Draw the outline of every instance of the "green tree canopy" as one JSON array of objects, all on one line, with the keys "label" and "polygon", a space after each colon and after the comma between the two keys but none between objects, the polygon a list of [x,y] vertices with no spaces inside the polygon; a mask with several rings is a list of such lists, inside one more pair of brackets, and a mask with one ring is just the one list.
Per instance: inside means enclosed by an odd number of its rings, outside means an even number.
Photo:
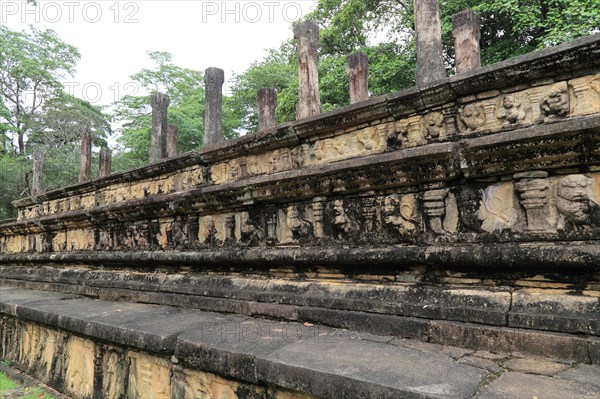
[{"label": "green tree canopy", "polygon": [[[172,55],[166,52],[149,52],[148,55],[154,65],[150,68],[145,68],[130,77],[137,86],[137,94],[125,96],[115,104],[116,108],[115,118],[122,123],[122,133],[119,139],[121,150],[119,154],[121,168],[141,165],[147,163],[150,145],[151,129],[152,125],[149,98],[150,93],[156,91],[167,94],[170,98],[170,104],[168,110],[169,123],[177,126],[179,130],[178,151],[182,152],[199,149],[202,143],[203,131],[204,97],[204,85],[202,72],[181,67],[172,63]],[[241,122],[225,98],[223,110],[224,119],[223,128],[225,137],[232,137],[236,135]]]},{"label": "green tree canopy", "polygon": [[16,135],[18,154],[25,154],[25,149],[27,136],[31,131],[35,117],[41,113],[44,102],[61,95],[63,88],[61,81],[74,73],[76,63],[80,57],[78,50],[74,47],[63,42],[53,30],[40,31],[32,27],[29,32],[18,32],[10,30],[5,26],[0,26],[0,98],[3,104],[0,108],[0,132],[4,136],[2,141],[6,150],[12,138]]},{"label": "green tree canopy", "polygon": [[[319,72],[321,100],[325,111],[349,104],[348,80],[345,71],[345,60],[347,55],[355,51],[365,52],[369,59],[369,88],[372,95],[382,95],[415,85],[414,73],[416,66],[416,50],[414,40],[414,9],[412,0],[320,0],[314,12],[306,16],[320,25]],[[600,30],[600,0],[440,0],[444,52],[449,72],[454,66],[454,56],[451,17],[464,9],[472,8],[481,15],[481,30],[482,64],[488,64],[583,36]],[[298,101],[297,56],[293,40],[288,40],[277,49],[271,50],[265,58],[252,64],[248,70],[236,76],[233,88],[233,102],[248,131],[256,131],[257,121],[255,100],[257,89],[264,87],[275,87],[278,91],[277,122],[295,120],[295,108]]]}]

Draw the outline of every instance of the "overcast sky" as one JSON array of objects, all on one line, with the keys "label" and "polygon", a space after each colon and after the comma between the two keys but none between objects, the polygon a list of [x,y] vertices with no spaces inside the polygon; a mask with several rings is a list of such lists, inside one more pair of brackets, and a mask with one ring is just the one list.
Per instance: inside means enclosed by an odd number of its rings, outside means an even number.
[{"label": "overcast sky", "polygon": [[208,67],[219,67],[225,71],[226,81],[231,77],[232,72],[241,73],[254,61],[263,59],[266,49],[275,47],[292,36],[291,22],[311,11],[316,4],[315,0],[204,1],[200,0],[139,0],[133,1],[119,0],[80,1],[74,0],[39,0],[37,6],[27,5],[24,0],[0,0],[0,23],[14,30],[21,30],[32,24],[40,29],[47,28],[54,29],[62,40],[77,47],[82,56],[77,66],[77,73],[73,81],[66,83],[70,92],[97,105],[109,104],[123,94],[132,94],[136,87],[127,84],[130,76],[142,68],[152,66],[146,51],[164,51],[173,53],[175,65],[203,71]]}]

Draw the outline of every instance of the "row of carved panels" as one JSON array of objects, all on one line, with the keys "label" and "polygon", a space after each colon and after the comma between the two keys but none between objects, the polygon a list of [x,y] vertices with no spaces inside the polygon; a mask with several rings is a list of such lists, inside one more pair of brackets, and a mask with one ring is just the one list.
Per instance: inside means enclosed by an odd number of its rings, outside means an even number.
[{"label": "row of carved panels", "polygon": [[441,241],[473,241],[491,239],[518,240],[531,234],[543,234],[545,238],[589,239],[600,234],[600,172],[593,175],[576,174],[550,177],[543,170],[515,174],[515,181],[508,181],[477,188],[469,187],[440,188],[418,193],[394,193],[378,197],[334,199],[317,198],[310,202],[289,204],[285,206],[263,205],[244,211],[207,215],[181,215],[174,218],[112,224],[41,234],[6,236],[0,238],[0,248],[4,253],[91,250],[124,250],[177,248],[188,249],[228,245],[312,245],[324,240],[352,243],[423,243]]},{"label": "row of carved panels", "polygon": [[19,219],[24,220],[70,210],[87,209],[97,206],[141,198],[145,196],[180,191],[203,184],[219,184],[247,177],[274,173],[379,153],[400,148],[407,148],[446,140],[451,136],[494,132],[542,123],[548,123],[570,117],[600,113],[600,74],[560,82],[500,95],[489,99],[471,101],[462,105],[394,121],[376,121],[357,130],[337,132],[331,137],[305,143],[296,147],[272,149],[258,154],[238,157],[208,167],[206,172],[199,166],[185,169],[178,173],[150,180],[100,189],[96,192],[80,198],[76,196],[52,201],[23,209],[19,214]]}]

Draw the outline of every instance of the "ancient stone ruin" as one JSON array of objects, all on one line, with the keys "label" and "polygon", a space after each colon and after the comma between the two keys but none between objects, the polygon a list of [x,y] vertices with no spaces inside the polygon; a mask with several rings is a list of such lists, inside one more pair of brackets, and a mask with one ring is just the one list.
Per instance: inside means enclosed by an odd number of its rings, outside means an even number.
[{"label": "ancient stone ruin", "polygon": [[[167,152],[166,97],[153,96],[156,131],[151,165],[93,180],[83,173],[80,184],[18,200],[19,220],[0,225],[0,356],[61,391],[79,398],[355,398],[496,397],[548,391],[561,397],[593,398],[600,389],[595,375],[600,359],[600,34],[484,67],[479,67],[478,19],[470,13],[456,17],[458,75],[439,75],[436,29],[425,29],[417,39],[425,49],[419,60],[418,86],[396,93],[364,100],[366,61],[355,54],[348,67],[357,100],[342,109],[320,114],[314,48],[315,26],[298,26],[303,94],[295,122],[274,126],[272,90],[258,93],[264,130],[224,142],[220,125],[221,71],[213,67],[206,72],[207,95],[217,94],[206,106],[211,115],[202,150],[178,155]],[[545,371],[531,374],[523,364],[533,357]],[[433,2],[423,1],[424,15],[436,12]]]}]

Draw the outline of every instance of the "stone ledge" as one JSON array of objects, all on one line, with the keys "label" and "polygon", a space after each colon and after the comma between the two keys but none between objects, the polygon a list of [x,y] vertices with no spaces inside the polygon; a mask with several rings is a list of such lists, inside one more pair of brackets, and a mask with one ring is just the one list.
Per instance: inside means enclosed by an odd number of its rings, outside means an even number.
[{"label": "stone ledge", "polygon": [[[328,328],[252,319],[240,316],[230,316],[158,306],[94,300],[36,291],[2,289],[0,311],[30,321],[57,328],[86,337],[162,355],[174,355],[183,366],[210,372],[251,383],[265,383],[333,399],[353,397],[371,398],[392,397],[422,398],[435,396],[425,388],[440,384],[445,387],[444,393],[447,398],[471,397],[487,374],[483,369],[455,363],[450,357],[367,340],[368,336]],[[373,355],[363,358],[356,357],[357,346]]]},{"label": "stone ledge", "polygon": [[[50,335],[61,342],[45,342],[54,349],[67,341],[61,334],[71,337],[68,342],[79,342],[92,354],[96,343],[111,347],[112,356],[134,348],[144,352],[129,354],[140,362],[152,355],[162,368],[176,367],[176,375],[200,370],[255,385],[281,387],[326,398],[470,398],[487,386],[489,381],[508,374],[488,359],[495,360],[501,366],[511,352],[532,347],[543,356],[553,356],[564,361],[580,363],[599,362],[589,356],[586,339],[562,334],[545,334],[493,327],[473,326],[461,323],[431,322],[431,343],[382,337],[308,324],[272,321],[153,305],[93,300],[75,296],[29,290],[0,288],[0,311],[18,321],[57,328],[64,333]],[[589,394],[590,387],[582,378],[596,370],[597,366],[579,366],[566,371],[571,365],[559,367],[558,383],[569,392]],[[10,323],[0,325],[0,335],[6,346],[1,353],[16,353],[12,347]],[[441,346],[458,342],[465,347],[478,348],[483,344],[495,353],[481,351],[473,353],[468,350]],[[535,383],[522,388],[533,393],[539,388]],[[500,332],[508,330],[508,341]],[[467,359],[458,359],[471,352]]]},{"label": "stone ledge", "polygon": [[234,247],[229,249],[193,251],[79,251],[56,253],[28,253],[0,254],[0,264],[29,264],[33,263],[127,265],[134,261],[137,265],[168,266],[194,265],[198,266],[225,265],[223,266],[244,265],[264,266],[273,265],[308,265],[313,264],[339,266],[363,266],[382,265],[401,261],[404,266],[421,265],[494,270],[501,268],[517,269],[527,266],[533,269],[578,269],[591,271],[600,269],[600,242],[593,241],[500,243],[481,244],[477,243],[452,244],[410,245],[375,247],[367,245],[350,247],[331,246],[327,247],[260,247],[256,248]]}]

